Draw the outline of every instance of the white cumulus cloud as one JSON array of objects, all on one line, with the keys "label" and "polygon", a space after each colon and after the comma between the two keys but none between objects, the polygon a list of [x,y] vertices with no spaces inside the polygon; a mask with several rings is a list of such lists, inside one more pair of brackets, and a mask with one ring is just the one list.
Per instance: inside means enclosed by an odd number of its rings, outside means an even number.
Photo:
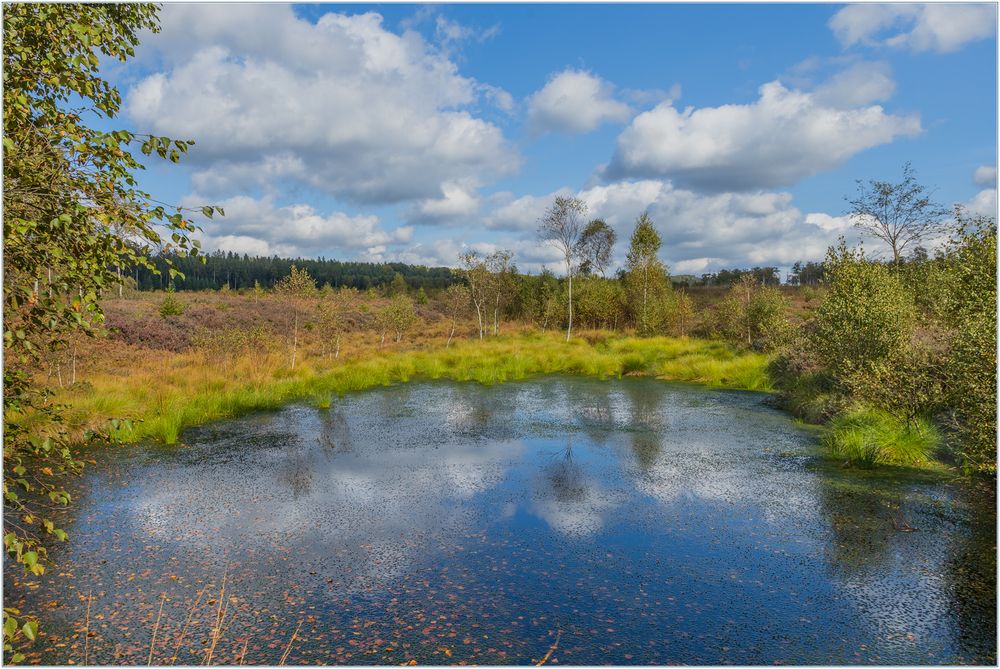
[{"label": "white cumulus cloud", "polygon": [[240,6],[169,4],[163,8],[163,32],[146,40],[161,56],[163,70],[142,79],[128,91],[126,109],[137,124],[158,134],[198,140],[187,159],[199,168],[193,181],[206,195],[223,195],[271,186],[280,181],[311,187],[351,201],[379,204],[438,197],[445,182],[474,177],[485,180],[513,172],[520,160],[497,126],[474,116],[469,110],[482,100],[496,100],[501,109],[510,103],[504,92],[460,75],[456,65],[414,31],[396,34],[386,29],[377,13],[350,15],[328,12],[315,25],[296,17],[289,6],[268,4]]},{"label": "white cumulus cloud", "polygon": [[814,98],[817,104],[843,109],[847,109],[887,100],[892,96],[896,87],[888,62],[858,62],[832,76],[829,80],[815,89]]},{"label": "white cumulus cloud", "polygon": [[628,105],[614,99],[614,88],[612,84],[589,72],[581,70],[568,69],[550,78],[544,87],[528,98],[528,123],[535,132],[587,133],[593,130],[606,121],[626,121],[631,115],[632,111]]},{"label": "white cumulus cloud", "polygon": [[830,27],[843,46],[848,47],[858,44],[873,46],[905,47],[917,52],[932,51],[944,53],[956,51],[967,43],[991,37],[996,34],[997,12],[996,3],[949,3],[926,4],[852,4],[838,11],[829,22]]},{"label": "white cumulus cloud", "polygon": [[[413,230],[409,225],[386,231],[376,215],[352,216],[339,212],[323,215],[307,204],[276,205],[270,197],[259,199],[241,194],[218,203],[225,211],[225,216],[201,221],[202,232],[198,236],[206,250],[221,250],[258,255],[271,255],[317,257],[323,255],[330,257],[343,258],[373,253],[390,245],[401,245],[411,242]],[[204,201],[200,196],[192,195],[185,199],[185,204]]]},{"label": "white cumulus cloud", "polygon": [[974,183],[983,188],[969,200],[960,204],[972,215],[991,216],[996,217],[998,209],[997,182],[997,165],[982,165],[975,170],[973,178]]},{"label": "white cumulus cloud", "polygon": [[997,186],[997,165],[984,165],[977,168],[974,174],[974,181],[977,185],[993,187]]},{"label": "white cumulus cloud", "polygon": [[997,216],[998,206],[997,188],[986,188],[976,194],[973,198],[964,204],[967,211],[975,215],[990,216]]},{"label": "white cumulus cloud", "polygon": [[921,123],[918,115],[899,116],[886,113],[879,105],[845,108],[841,103],[833,104],[830,99],[838,85],[834,82],[829,89],[811,93],[787,88],[775,80],[760,87],[758,100],[751,103],[679,110],[667,102],[637,116],[619,136],[615,153],[604,173],[605,178],[640,177],[670,178],[679,184],[710,191],[752,190],[789,186],[803,178],[838,166],[861,151],[921,132]]},{"label": "white cumulus cloud", "polygon": [[408,219],[414,223],[430,224],[467,221],[478,213],[480,202],[475,193],[474,183],[459,181],[450,181],[441,185],[441,198],[430,198],[417,203],[411,210]]}]

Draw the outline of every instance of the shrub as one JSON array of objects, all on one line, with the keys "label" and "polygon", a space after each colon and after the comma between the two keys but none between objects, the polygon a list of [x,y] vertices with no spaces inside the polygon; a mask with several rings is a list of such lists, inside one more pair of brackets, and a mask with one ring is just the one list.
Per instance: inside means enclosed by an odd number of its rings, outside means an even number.
[{"label": "shrub", "polygon": [[613,328],[621,324],[625,319],[624,309],[625,297],[621,282],[600,277],[582,277],[574,287],[574,322],[579,323],[581,327],[598,328]]},{"label": "shrub", "polygon": [[195,347],[206,352],[213,358],[219,361],[227,362],[241,355],[250,355],[256,357],[260,357],[279,350],[278,341],[274,334],[261,325],[247,328],[241,328],[237,327],[223,330],[201,330],[193,336],[192,343]]},{"label": "shrub", "polygon": [[949,256],[949,265],[955,278],[950,304],[949,320],[954,333],[946,373],[949,381],[950,403],[955,409],[961,440],[958,454],[967,469],[989,474],[996,473],[997,387],[996,373],[997,367],[997,225],[993,218],[968,220],[958,211],[959,226]]},{"label": "shrub", "polygon": [[789,333],[789,327],[786,315],[787,301],[777,288],[765,286],[749,275],[745,275],[731,287],[727,296],[721,303],[716,313],[717,329],[726,340],[734,344],[762,351],[775,350],[787,340]]},{"label": "shrub", "polygon": [[842,240],[838,248],[829,250],[825,267],[831,286],[806,334],[809,345],[825,368],[839,381],[857,373],[869,373],[876,365],[898,358],[910,340],[914,318],[913,299],[889,267],[865,259],[862,250],[849,250]]},{"label": "shrub", "polygon": [[118,314],[109,314],[106,321],[110,337],[115,340],[122,341],[128,344],[158,350],[164,350],[178,352],[188,349],[191,342],[191,337],[188,329],[175,318],[157,318],[153,316],[142,318],[131,318]]},{"label": "shrub", "polygon": [[948,266],[947,258],[911,260],[899,266],[900,279],[913,296],[914,302],[921,316],[926,320],[934,322],[946,322],[950,300],[956,289],[956,278],[954,272]]},{"label": "shrub", "polygon": [[795,416],[809,423],[816,424],[824,423],[844,409],[845,400],[842,394],[838,393],[834,379],[818,365],[815,356],[804,344],[801,338],[792,341],[768,366],[768,374],[773,380],[778,392],[779,404]]},{"label": "shrub", "polygon": [[865,367],[859,367],[840,381],[844,388],[857,400],[886,410],[909,421],[921,415],[933,415],[942,409],[946,402],[947,390],[944,364],[947,354],[947,333],[941,330],[923,329],[917,331],[908,343],[893,356],[874,362]]},{"label": "shrub", "polygon": [[800,291],[800,294],[804,302],[809,303],[820,297],[822,293],[819,289],[812,286],[803,286]]},{"label": "shrub", "polygon": [[691,328],[694,318],[694,311],[693,302],[685,290],[676,291],[673,307],[673,311],[670,318],[672,332],[677,335],[682,336],[686,336]]}]

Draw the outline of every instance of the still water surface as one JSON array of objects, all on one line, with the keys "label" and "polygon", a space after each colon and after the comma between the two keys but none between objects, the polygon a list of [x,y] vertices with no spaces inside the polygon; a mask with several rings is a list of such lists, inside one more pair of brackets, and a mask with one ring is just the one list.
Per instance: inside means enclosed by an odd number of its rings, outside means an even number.
[{"label": "still water surface", "polygon": [[527,663],[540,660],[559,638],[549,664],[996,663],[995,519],[992,496],[958,482],[849,472],[819,458],[814,435],[765,405],[761,394],[715,391],[638,379],[615,381],[547,378],[492,387],[434,382],[381,389],[336,399],[328,411],[300,405],[186,431],[180,447],[129,447],[95,453],[68,521],[72,541],[52,553],[58,567],[46,575],[44,589],[16,588],[7,599],[43,611],[46,631],[28,658],[52,664],[83,661],[86,596],[91,595],[89,662],[146,664],[161,595],[165,593],[153,663],[202,664],[220,600],[226,604],[226,623],[211,662],[237,663],[246,645],[246,663],[278,663],[298,625],[286,664]]}]

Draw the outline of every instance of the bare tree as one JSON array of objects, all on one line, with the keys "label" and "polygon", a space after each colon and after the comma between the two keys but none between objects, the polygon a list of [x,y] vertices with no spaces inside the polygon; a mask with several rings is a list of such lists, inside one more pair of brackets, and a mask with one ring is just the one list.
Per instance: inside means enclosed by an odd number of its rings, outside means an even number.
[{"label": "bare tree", "polygon": [[548,209],[540,221],[538,231],[540,239],[553,244],[562,252],[567,272],[568,286],[568,323],[566,339],[568,342],[571,335],[573,314],[572,291],[574,270],[579,258],[579,244],[583,228],[583,219],[587,211],[587,205],[577,197],[555,197],[553,205]]},{"label": "bare tree", "polygon": [[580,268],[582,273],[599,272],[602,276],[609,265],[616,240],[616,233],[603,219],[596,219],[588,223],[581,235],[579,242],[579,254],[582,259]]},{"label": "bare tree", "polygon": [[449,286],[444,292],[443,298],[446,312],[451,320],[451,326],[449,336],[446,344],[446,348],[450,347],[457,324],[457,319],[467,311],[470,300],[470,295],[469,290],[465,285],[455,283]]},{"label": "bare tree", "polygon": [[476,251],[468,251],[459,257],[463,265],[462,272],[466,278],[471,298],[476,309],[479,325],[479,335],[482,340],[485,332],[485,307],[488,293],[489,277],[489,270],[485,262]]},{"label": "bare tree", "polygon": [[948,210],[931,200],[930,193],[921,185],[917,183],[912,165],[908,162],[903,165],[903,179],[899,183],[871,180],[866,184],[859,180],[856,198],[848,201],[851,206],[849,216],[855,226],[865,233],[888,244],[892,251],[894,264],[898,266],[908,245],[917,243],[941,231]]},{"label": "bare tree", "polygon": [[493,336],[499,335],[499,313],[506,305],[509,300],[510,294],[514,286],[514,275],[516,271],[516,267],[510,263],[514,254],[508,250],[498,250],[485,258],[485,264],[489,272],[488,277],[488,290],[493,309]]},{"label": "bare tree", "polygon": [[274,289],[275,294],[286,300],[292,305],[294,317],[291,362],[290,366],[294,369],[297,355],[300,312],[304,302],[315,297],[317,290],[315,282],[305,269],[299,269],[292,263],[290,270],[290,274],[284,277],[277,282]]},{"label": "bare tree", "polygon": [[332,339],[335,359],[339,358],[342,334],[345,330],[345,322],[347,307],[347,295],[344,291],[324,290],[317,307],[318,314],[317,323],[320,333],[323,352],[325,356],[329,354],[329,345]]}]

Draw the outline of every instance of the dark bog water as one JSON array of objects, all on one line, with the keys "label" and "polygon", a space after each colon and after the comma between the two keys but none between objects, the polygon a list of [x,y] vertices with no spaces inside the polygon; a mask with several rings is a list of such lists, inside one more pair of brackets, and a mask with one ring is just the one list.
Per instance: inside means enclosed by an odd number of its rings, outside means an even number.
[{"label": "dark bog water", "polygon": [[190,664],[203,663],[220,601],[225,603],[223,631],[212,652],[212,663],[237,663],[245,644],[247,663],[277,664],[287,649],[287,664],[524,663],[540,660],[556,642],[549,664],[995,663],[995,519],[992,495],[962,483],[845,471],[817,457],[814,436],[764,404],[760,394],[710,391],[646,380],[601,381],[552,378],[493,387],[432,383],[382,389],[336,400],[330,411],[301,406],[189,430],[183,447],[134,447],[95,454],[68,522],[72,541],[52,553],[57,565],[34,590],[9,568],[7,603],[42,611],[45,631],[28,656],[50,664],[83,661],[87,595],[91,592],[89,662],[146,664],[155,627],[154,663]]}]

